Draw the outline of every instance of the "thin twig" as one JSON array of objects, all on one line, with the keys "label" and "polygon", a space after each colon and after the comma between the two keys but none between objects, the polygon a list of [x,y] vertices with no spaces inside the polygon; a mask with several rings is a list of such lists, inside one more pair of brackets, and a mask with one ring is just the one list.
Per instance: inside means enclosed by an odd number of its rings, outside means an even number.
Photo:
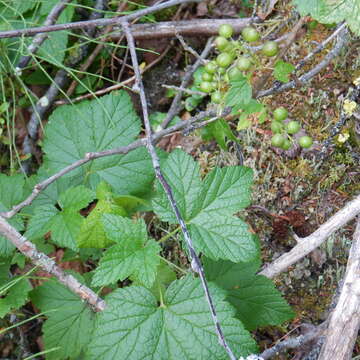
[{"label": "thin twig", "polygon": [[223,346],[231,360],[237,360],[227,343],[218,320],[214,304],[210,294],[204,271],[200,260],[195,251],[191,237],[187,227],[178,207],[171,188],[162,173],[160,166],[160,162],[153,141],[152,131],[148,114],[147,103],[145,92],[138,63],[134,39],[132,36],[128,23],[121,23],[126,36],[136,77],[136,85],[138,86],[142,108],[144,123],[146,131],[147,148],[152,160],[154,170],[157,178],[166,192],[169,201],[172,207],[185,239],[189,252],[192,270],[199,274],[206,298],[208,303],[220,344]]},{"label": "thin twig", "polygon": [[56,265],[55,261],[50,258],[36,249],[35,245],[24,237],[0,215],[0,234],[4,236],[16,246],[20,252],[24,254],[28,258],[35,264],[54,276],[63,284],[85,301],[90,304],[95,311],[101,311],[105,309],[105,302],[95,293],[89,288],[82,284],[73,276],[65,273],[61,268]]},{"label": "thin twig", "polygon": [[[61,105],[65,104],[78,102],[82,100],[100,96],[115,90],[126,87],[131,84],[135,81],[135,76],[133,76],[119,83],[97,91],[83,95],[77,97],[70,100],[70,101],[66,99],[59,100],[54,103],[54,105]],[[141,70],[143,74],[144,73],[153,67],[157,64],[166,56],[170,49],[171,49],[172,45],[170,44],[163,52],[162,54],[149,64],[143,69]]]},{"label": "thin twig", "polygon": [[[180,86],[180,88],[186,88],[190,82],[194,73],[197,69],[202,63],[202,60],[206,59],[210,52],[212,47],[213,38],[209,38],[205,47],[201,54],[199,59],[190,67],[184,76]],[[179,112],[181,110],[181,106],[178,104],[181,100],[183,93],[181,90],[175,96],[165,119],[163,121],[161,125],[162,128],[166,128],[168,125]]]},{"label": "thin twig", "polygon": [[119,24],[121,22],[134,20],[135,18],[144,16],[167,8],[173,6],[181,4],[193,2],[197,3],[203,0],[169,0],[169,1],[142,9],[131,14],[124,16],[107,19],[101,19],[75,22],[45,26],[14,30],[0,32],[0,38],[8,38],[24,36],[33,36],[39,33],[51,32],[64,30],[83,29],[87,29],[104,26],[111,25]]},{"label": "thin twig", "polygon": [[209,94],[200,91],[196,91],[181,87],[171,85],[167,85],[163,84],[162,87],[179,91],[192,95],[206,96]]},{"label": "thin twig", "polygon": [[[25,207],[31,204],[39,195],[45,189],[54,182],[66,174],[91,161],[99,158],[127,153],[142,146],[146,146],[146,139],[139,139],[126,146],[98,152],[94,152],[85,154],[84,158],[78,160],[62,169],[58,172],[34,186],[31,194],[23,201],[15,206],[10,210],[5,212],[1,212],[0,215],[4,218],[9,219],[15,215]],[[157,132],[153,136],[153,140],[155,144],[164,137],[172,134],[184,129],[189,129],[195,123],[207,117],[213,117],[217,115],[216,111],[212,110],[210,111],[205,111],[200,113],[186,121],[182,121],[171,127]],[[228,112],[224,112],[218,117],[226,116]]]},{"label": "thin twig", "polygon": [[200,60],[202,64],[204,64],[206,63],[204,59],[202,59],[198,53],[191,47],[186,43],[184,39],[180,34],[176,32],[176,36],[179,41],[185,50],[193,55],[195,58]]},{"label": "thin twig", "polygon": [[[47,39],[48,35],[44,33],[38,33],[34,38],[31,44],[27,48],[27,52],[31,55],[26,55],[22,57],[19,61],[17,66],[15,70],[20,75],[22,70],[28,65],[33,56],[37,51],[43,42]],[[66,7],[67,4],[73,0],[60,0],[51,10],[48,15],[44,23],[44,26],[47,26],[55,24],[58,18],[62,12]]]},{"label": "thin twig", "polygon": [[317,229],[314,233],[304,238],[300,238],[296,246],[286,253],[282,255],[270,264],[265,265],[263,269],[259,274],[263,275],[269,278],[273,278],[278,274],[285,270],[290,266],[300,260],[323,243],[330,235],[351,220],[360,213],[360,194],[356,198],[351,201]]},{"label": "thin twig", "polygon": [[280,342],[268,349],[262,352],[259,356],[266,360],[273,358],[271,357],[279,356],[280,353],[284,352],[289,349],[299,348],[308,343],[316,339],[323,334],[326,328],[326,322],[325,322],[315,327],[312,331],[311,331],[306,334],[284,340]]},{"label": "thin twig", "polygon": [[310,80],[316,75],[324,68],[337,56],[338,56],[342,48],[344,47],[348,40],[348,30],[344,26],[338,34],[336,43],[332,50],[327,54],[325,56],[323,60],[319,63],[312,69],[297,79],[284,84],[274,86],[266,90],[261,91],[257,94],[257,98],[260,98],[288,90],[304,84]]}]

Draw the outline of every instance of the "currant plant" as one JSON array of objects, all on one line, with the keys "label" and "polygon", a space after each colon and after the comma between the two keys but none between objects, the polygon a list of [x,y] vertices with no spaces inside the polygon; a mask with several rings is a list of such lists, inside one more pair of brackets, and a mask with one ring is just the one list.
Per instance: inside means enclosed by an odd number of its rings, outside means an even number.
[{"label": "currant plant", "polygon": [[[206,96],[210,96],[208,107],[217,107],[220,111],[226,107],[232,107],[232,117],[238,117],[237,131],[243,130],[251,126],[250,115],[256,114],[260,124],[264,123],[271,110],[259,101],[253,98],[252,86],[254,82],[254,73],[260,71],[263,67],[263,59],[252,49],[253,43],[260,44],[261,34],[253,27],[249,26],[244,28],[241,33],[241,37],[237,40],[233,39],[234,30],[231,25],[225,24],[219,27],[218,32],[219,36],[215,39],[214,43],[217,53],[214,58],[198,69],[194,75],[194,83],[190,90],[203,92],[205,96],[193,95],[186,98],[185,107],[188,111],[192,111],[203,101]],[[306,140],[294,137],[301,129],[301,124],[293,120],[288,119],[288,111],[282,106],[273,111],[273,120],[271,124],[272,136],[271,145],[287,151],[297,143],[304,148],[312,147],[312,139],[306,135]],[[210,140],[214,137],[222,149],[226,149],[226,140],[239,141],[233,133],[228,123],[224,119],[220,119],[201,130],[203,140]],[[289,75],[295,68],[292,64],[279,60],[274,63],[273,74],[275,79],[281,82],[289,82]],[[266,58],[275,57],[279,52],[278,42],[272,41],[266,41],[260,47],[262,56]]]},{"label": "currant plant", "polygon": [[[219,344],[200,281],[189,269],[188,264],[176,262],[163,251],[168,234],[161,238],[146,214],[154,214],[163,225],[167,223],[172,236],[182,247],[183,241],[172,209],[160,184],[155,181],[150,161],[145,149],[140,148],[125,154],[93,160],[62,177],[41,193],[34,201],[11,220],[11,224],[42,251],[50,256],[60,247],[64,252],[63,261],[76,259],[84,264],[82,273],[70,271],[79,281],[105,296],[106,306],[104,311],[96,313],[74,293],[54,279],[43,280],[36,287],[29,274],[8,278],[10,264],[24,266],[26,259],[20,257],[8,240],[0,238],[1,273],[0,282],[0,316],[14,312],[29,301],[46,316],[42,329],[47,359],[156,359],[227,359],[227,353]],[[201,177],[199,164],[182,150],[176,149],[169,154],[159,151],[162,170],[173,191],[175,200],[190,232],[197,253],[201,254],[217,314],[226,338],[237,358],[258,351],[250,332],[260,326],[279,324],[293,317],[293,312],[269,279],[256,274],[261,264],[258,240],[249,227],[237,214],[251,203],[252,169],[241,166],[214,168],[205,177]],[[37,174],[27,180],[21,175],[8,176],[0,174],[0,211],[7,211],[29,195],[34,184],[74,162],[85,157],[86,153],[127,145],[139,136],[141,124],[128,95],[122,90],[95,100],[55,109],[44,129],[44,162]]]}]

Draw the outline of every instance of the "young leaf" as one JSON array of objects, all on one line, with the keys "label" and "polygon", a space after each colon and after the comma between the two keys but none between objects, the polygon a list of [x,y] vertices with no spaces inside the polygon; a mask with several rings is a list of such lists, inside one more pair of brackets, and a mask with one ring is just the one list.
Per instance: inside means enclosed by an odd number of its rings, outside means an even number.
[{"label": "young leaf", "polygon": [[59,350],[48,353],[46,358],[50,360],[76,359],[84,349],[89,342],[94,326],[94,314],[87,304],[83,303],[80,298],[62,285],[53,280],[49,280],[44,284],[32,291],[31,298],[35,305],[43,311],[49,311],[48,318],[42,328],[44,335],[45,350],[60,346]]},{"label": "young leaf", "polygon": [[[86,101],[75,105],[58,107],[51,115],[45,129],[44,147],[45,157],[45,164],[51,173],[56,172],[63,168],[84,157],[86,153],[110,149],[127,145],[137,138],[141,127],[140,121],[134,110],[130,99],[125,91],[118,91],[91,101]],[[130,194],[134,195],[144,192],[150,185],[154,177],[150,159],[145,148],[139,148],[127,154],[102,158],[91,161],[71,172],[68,176],[82,179],[85,184],[86,180],[94,188],[102,180],[110,184],[114,191],[120,195]]]},{"label": "young leaf", "polygon": [[[28,280],[24,278],[20,280],[15,283],[9,289],[6,295],[0,291],[0,318],[2,318],[8,313],[12,310],[17,309],[24,305],[28,298],[28,293],[32,288]],[[16,278],[11,279],[15,280]]]},{"label": "young leaf", "polygon": [[294,313],[276,288],[271,280],[263,276],[255,275],[260,265],[259,256],[256,260],[248,263],[241,263],[235,264],[228,261],[221,261],[215,262],[209,259],[204,259],[204,267],[209,281],[213,281],[219,286],[227,290],[227,294],[226,299],[235,307],[237,311],[236,315],[248,330],[253,330],[259,326],[272,325],[277,325],[293,317]]},{"label": "young leaf", "polygon": [[[161,305],[159,306],[155,297],[150,291],[143,287],[133,286],[116,290],[107,297],[107,307],[99,316],[98,325],[94,332],[93,338],[86,355],[87,360],[96,359],[108,360],[118,358],[137,360],[142,359],[177,359],[188,360],[192,359],[223,360],[228,359],[225,350],[220,346],[199,279],[194,279],[191,275],[173,282],[167,290]],[[233,318],[234,313],[232,307],[224,301],[224,293],[215,286],[211,285],[210,290],[214,300],[220,322],[227,340],[237,357],[255,352],[256,348],[255,342],[239,321]]]},{"label": "young leaf", "polygon": [[59,196],[59,204],[62,210],[60,211],[52,205],[46,205],[37,207],[33,216],[30,220],[27,232],[24,235],[31,240],[41,237],[49,231],[51,231],[51,237],[54,242],[61,246],[77,250],[77,246],[76,239],[78,235],[84,219],[79,213],[80,209],[85,207],[94,199],[95,195],[93,191],[82,186],[79,186],[69,189]]},{"label": "young leaf", "polygon": [[114,199],[110,198],[99,200],[94,208],[83,222],[80,229],[77,239],[78,246],[82,248],[104,248],[113,243],[105,234],[104,227],[102,221],[102,216],[105,214],[115,214],[123,216],[127,215],[125,209],[115,204]]},{"label": "young leaf", "polygon": [[236,79],[230,82],[230,88],[225,98],[225,105],[228,106],[234,107],[234,110],[238,110],[241,109],[248,104],[251,99],[252,94],[252,90],[247,78],[244,76]]},{"label": "young leaf", "polygon": [[295,66],[289,63],[280,60],[278,61],[277,61],[274,67],[274,71],[273,72],[275,79],[284,83],[288,82],[290,79],[289,80],[289,75],[292,73],[295,68]]},{"label": "young leaf", "polygon": [[[24,192],[25,180],[23,176],[19,174],[12,176],[7,176],[3,174],[0,174],[0,212],[11,210],[12,207],[22,201],[27,192]],[[2,236],[0,236],[0,257],[10,256],[15,248],[15,247],[9,240]],[[16,215],[8,221],[13,226],[18,230],[23,230],[23,221],[20,215]]]},{"label": "young leaf", "polygon": [[207,125],[207,129],[210,130],[210,131],[212,135],[216,140],[219,145],[223,150],[227,150],[226,143],[226,139],[229,139],[233,141],[238,142],[238,140],[234,134],[233,133],[228,123],[224,119],[220,119],[216,121]]},{"label": "young leaf", "polygon": [[107,250],[102,258],[98,267],[95,272],[92,282],[93,286],[98,286],[110,284],[128,277],[133,276],[146,286],[151,287],[155,280],[156,272],[160,259],[158,255],[161,249],[159,245],[152,239],[148,239],[145,224],[142,220],[135,224],[129,219],[114,215],[104,215],[102,219],[108,238],[118,243]]},{"label": "young leaf", "polygon": [[[163,165],[163,171],[173,191],[176,201],[193,237],[195,249],[214,259],[227,259],[235,262],[240,261],[250,261],[256,255],[256,247],[251,234],[248,230],[248,226],[240,219],[232,215],[250,204],[250,188],[252,184],[252,170],[243,166],[217,168],[210,172],[202,182],[199,179],[198,169],[190,155],[176,149],[170,155]],[[161,186],[157,183],[158,194],[153,203],[155,212],[165,221],[175,222],[174,215]]]}]

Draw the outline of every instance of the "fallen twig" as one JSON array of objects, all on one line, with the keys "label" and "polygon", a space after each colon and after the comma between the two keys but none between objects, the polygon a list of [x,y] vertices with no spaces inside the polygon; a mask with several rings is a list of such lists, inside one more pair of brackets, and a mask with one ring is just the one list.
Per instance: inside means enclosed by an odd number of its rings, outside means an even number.
[{"label": "fallen twig", "polygon": [[291,265],[297,262],[319,246],[327,239],[329,235],[340,228],[360,213],[360,194],[356,198],[351,201],[317,229],[314,233],[304,238],[297,238],[297,245],[290,251],[282,255],[271,263],[264,266],[263,270],[261,270],[259,274],[263,275],[269,278],[273,278],[278,274],[285,270]]},{"label": "fallen twig", "polygon": [[51,32],[64,30],[83,29],[87,29],[104,26],[111,25],[119,24],[120,22],[133,20],[138,17],[144,16],[149,14],[155,12],[165,9],[169,7],[181,4],[193,2],[194,3],[202,1],[203,0],[169,0],[169,1],[162,3],[140,10],[128,15],[119,17],[84,21],[53,25],[14,30],[0,32],[0,38],[8,38],[24,36],[33,36],[39,33]]}]

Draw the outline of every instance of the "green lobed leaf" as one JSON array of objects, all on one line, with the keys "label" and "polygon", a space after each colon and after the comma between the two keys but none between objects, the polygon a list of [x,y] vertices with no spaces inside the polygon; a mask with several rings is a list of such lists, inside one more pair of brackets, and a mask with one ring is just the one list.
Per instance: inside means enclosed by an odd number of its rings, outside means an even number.
[{"label": "green lobed leaf", "polygon": [[336,0],[338,1],[330,0],[293,0],[293,2],[302,16],[310,14],[314,19],[322,23],[328,24],[329,23],[338,23],[345,21],[350,28],[356,35],[360,35],[360,24],[359,20],[360,16],[360,2],[357,0]]},{"label": "green lobed leaf", "polygon": [[276,80],[280,81],[284,83],[288,82],[290,80],[289,76],[293,71],[295,68],[295,66],[289,63],[288,63],[281,60],[277,61],[274,67],[273,74]]},{"label": "green lobed leaf", "polygon": [[225,105],[228,106],[234,107],[234,110],[238,110],[244,107],[250,102],[252,94],[252,90],[251,86],[248,81],[248,79],[244,76],[239,77],[234,80],[230,81],[230,88],[226,95],[225,100]]},{"label": "green lobed leaf", "polygon": [[93,200],[95,196],[94,192],[81,185],[76,187],[70,188],[59,196],[59,204],[62,209],[61,211],[56,208],[52,205],[46,205],[35,207],[35,213],[31,218],[25,235],[29,240],[33,240],[43,236],[48,232],[51,231],[51,237],[54,242],[60,246],[69,248],[74,250],[78,249],[76,240],[80,231],[80,229],[85,219],[80,215],[79,210],[85,207]]},{"label": "green lobed leaf", "polygon": [[123,207],[117,205],[112,198],[105,198],[98,201],[95,207],[83,222],[76,240],[79,247],[84,248],[104,248],[114,243],[106,236],[102,220],[102,216],[105,214],[115,214],[123,216],[127,215]]},{"label": "green lobed leaf", "polygon": [[207,277],[209,281],[213,281],[219,286],[227,290],[227,299],[237,310],[236,315],[242,322],[248,330],[253,330],[260,326],[271,325],[278,325],[294,316],[294,313],[276,288],[271,280],[261,275],[256,275],[256,271],[259,269],[260,261],[259,256],[256,260],[248,263],[239,263],[235,264],[228,261],[221,261],[215,262],[209,259],[204,259],[204,266]]},{"label": "green lobed leaf", "polygon": [[[12,310],[18,309],[26,303],[28,298],[28,294],[32,287],[27,279],[23,278],[12,285],[8,291],[6,295],[0,292],[1,297],[0,300],[0,318],[2,318]],[[16,280],[16,278],[12,278],[11,280]]]},{"label": "green lobed leaf", "polygon": [[[166,178],[173,191],[175,199],[193,237],[195,249],[214,259],[227,259],[235,262],[252,260],[256,253],[256,246],[246,224],[240,219],[232,215],[250,204],[250,188],[252,184],[252,169],[240,166],[226,167],[221,169],[217,168],[212,171],[205,177],[204,181],[200,181],[198,167],[190,156],[179,150],[174,150],[164,164],[163,170]],[[164,221],[175,222],[175,218],[166,196],[159,183],[157,183],[158,193],[153,202],[154,210]]]},{"label": "green lobed leaf", "polygon": [[208,125],[207,124],[207,129],[209,129],[212,135],[216,140],[219,145],[223,150],[227,150],[226,143],[226,139],[232,140],[233,141],[238,142],[238,140],[234,134],[233,133],[227,121],[226,120],[222,118]]},{"label": "green lobed leaf", "polygon": [[102,221],[108,238],[118,243],[107,250],[102,257],[93,277],[92,284],[96,286],[111,284],[119,280],[123,280],[130,276],[133,276],[146,286],[151,287],[155,280],[156,275],[156,271],[160,261],[159,254],[161,247],[153,240],[148,238],[144,221],[142,219],[137,223],[133,223],[132,220],[113,215],[104,215]]},{"label": "green lobed leaf", "polygon": [[76,359],[89,343],[94,326],[94,314],[91,310],[88,305],[82,302],[80,298],[65,287],[54,280],[50,280],[32,291],[31,296],[33,303],[43,311],[49,311],[48,318],[42,328],[45,350],[60,346],[61,349],[48,353],[46,358],[50,360]]},{"label": "green lobed leaf", "polygon": [[[45,165],[50,173],[54,173],[78,160],[83,158],[86,153],[111,149],[127,145],[136,139],[140,131],[141,126],[140,121],[133,108],[129,95],[124,91],[117,91],[98,99],[82,102],[75,105],[58,107],[51,115],[45,129],[44,150],[45,154]],[[129,194],[134,195],[144,192],[150,185],[154,178],[151,162],[145,148],[139,148],[125,155],[119,155],[101,158],[93,160],[71,172],[66,176],[80,178],[85,185],[90,184],[93,189],[102,181],[109,183],[117,195],[125,195]]]},{"label": "green lobed leaf", "polygon": [[[173,359],[213,359],[219,360],[228,358],[224,348],[220,346],[199,279],[189,276],[180,280],[174,281],[167,290],[163,300],[163,304],[159,306],[155,297],[148,289],[139,286],[133,286],[116,290],[107,297],[107,308],[99,316],[98,323],[86,356],[87,360],[96,359],[108,360],[118,358],[130,359],[134,360],[141,359],[145,360],[152,359],[162,360]],[[215,286],[211,285],[210,290],[213,297],[219,320],[227,340],[237,357],[251,353],[256,352],[256,344],[249,334],[243,327],[240,321],[233,318],[234,312],[233,308],[224,301],[224,292]]]}]

